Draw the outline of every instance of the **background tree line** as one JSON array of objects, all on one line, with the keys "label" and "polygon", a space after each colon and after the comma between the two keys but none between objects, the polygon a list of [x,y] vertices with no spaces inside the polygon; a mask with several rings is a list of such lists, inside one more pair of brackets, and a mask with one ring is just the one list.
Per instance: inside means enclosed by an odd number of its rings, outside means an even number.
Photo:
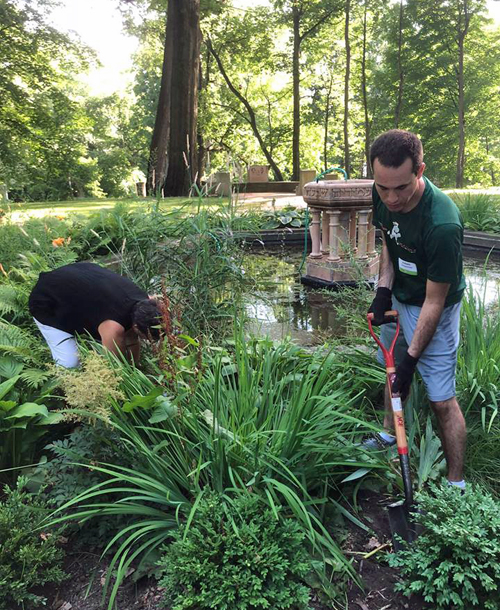
[{"label": "background tree line", "polygon": [[[371,141],[382,131],[394,127],[414,130],[423,138],[430,178],[441,186],[498,185],[500,169],[500,30],[487,17],[485,0],[400,0],[388,3],[381,0],[269,0],[268,5],[239,9],[229,0],[118,0],[127,30],[141,40],[134,62],[135,83],[127,94],[92,99],[74,76],[96,61],[91,51],[48,25],[49,0],[0,0],[0,179],[18,199],[60,199],[75,196],[126,195],[141,176],[147,179],[151,194],[161,188],[165,195],[186,194],[191,182],[219,169],[240,170],[250,163],[268,163],[276,180],[297,179],[300,167],[321,170],[333,165],[345,166],[351,177],[369,176],[368,152]],[[132,19],[131,7],[141,10],[142,20]]]}]

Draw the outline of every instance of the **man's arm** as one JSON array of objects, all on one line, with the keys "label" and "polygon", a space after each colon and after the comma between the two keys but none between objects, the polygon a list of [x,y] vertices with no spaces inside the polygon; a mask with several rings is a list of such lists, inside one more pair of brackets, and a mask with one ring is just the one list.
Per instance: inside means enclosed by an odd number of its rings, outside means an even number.
[{"label": "man's arm", "polygon": [[124,327],[114,320],[106,320],[99,325],[98,330],[102,341],[102,345],[111,352],[116,355],[120,353],[126,355],[127,351],[126,334]]},{"label": "man's arm", "polygon": [[438,283],[427,279],[426,288],[426,296],[417,323],[413,338],[407,352],[414,358],[419,358],[433,337],[443,311],[445,302],[450,286],[450,284],[444,283]]},{"label": "man's arm", "polygon": [[127,331],[125,336],[126,346],[126,354],[128,359],[133,361],[136,365],[139,363],[140,355],[140,341],[139,337],[133,328],[132,328]]},{"label": "man's arm", "polygon": [[379,271],[378,288],[387,288],[390,290],[392,290],[395,275],[393,266],[386,243],[385,236],[382,232],[382,248],[379,265]]}]

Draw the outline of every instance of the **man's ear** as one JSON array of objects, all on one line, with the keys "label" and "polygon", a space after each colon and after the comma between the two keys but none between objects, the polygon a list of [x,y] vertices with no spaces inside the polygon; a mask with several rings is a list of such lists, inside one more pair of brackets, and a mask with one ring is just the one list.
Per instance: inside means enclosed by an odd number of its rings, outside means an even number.
[{"label": "man's ear", "polygon": [[426,165],[423,161],[417,171],[417,176],[416,174],[417,179],[420,179],[425,171]]}]

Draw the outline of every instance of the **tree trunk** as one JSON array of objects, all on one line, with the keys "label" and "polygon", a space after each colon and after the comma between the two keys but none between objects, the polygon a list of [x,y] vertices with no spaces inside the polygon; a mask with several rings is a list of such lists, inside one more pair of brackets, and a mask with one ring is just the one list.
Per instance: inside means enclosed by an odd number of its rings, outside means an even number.
[{"label": "tree trunk", "polygon": [[456,180],[456,188],[463,188],[464,180],[465,152],[465,105],[464,82],[464,44],[468,31],[470,19],[470,15],[468,11],[468,0],[463,0],[462,6],[464,11],[462,16],[461,10],[459,13],[457,28],[458,58],[458,117],[459,139],[457,159]]},{"label": "tree trunk", "polygon": [[361,81],[364,115],[365,137],[364,145],[366,169],[366,177],[371,179],[373,177],[370,158],[371,124],[369,118],[367,95],[366,63],[367,31],[367,9],[369,0],[365,0],[363,19],[363,38],[361,76]]},{"label": "tree trunk", "polygon": [[170,132],[171,83],[172,62],[171,64],[173,40],[172,28],[174,23],[172,15],[175,3],[169,3],[167,11],[163,63],[159,98],[151,141],[148,165],[147,188],[148,194],[155,195],[160,191],[165,181],[168,167],[168,147]]},{"label": "tree trunk", "polygon": [[394,124],[396,129],[399,128],[403,99],[404,73],[402,66],[402,53],[403,31],[403,27],[404,7],[403,0],[400,0],[399,19],[398,48],[397,60],[398,70],[398,94],[395,112]]},{"label": "tree trunk", "polygon": [[300,48],[301,44],[300,23],[301,17],[298,6],[294,2],[293,9],[293,65],[292,69],[293,91],[293,126],[292,149],[292,180],[299,180],[300,172]]},{"label": "tree trunk", "polygon": [[198,99],[199,61],[201,38],[200,23],[200,0],[169,0],[168,5],[164,57],[159,101],[151,144],[148,181],[150,192],[158,193],[161,189],[166,196],[179,196],[188,194],[197,173],[197,157],[196,134]]},{"label": "tree trunk", "polygon": [[324,123],[324,139],[323,148],[324,166],[323,168],[325,172],[328,168],[328,145],[329,125],[331,102],[331,97],[333,81],[333,77],[331,75],[330,80],[329,87],[326,98],[325,110]]},{"label": "tree trunk", "polygon": [[351,163],[350,158],[349,135],[348,125],[349,115],[349,96],[350,74],[350,65],[351,55],[349,33],[350,11],[350,0],[346,0],[345,13],[345,39],[346,63],[344,93],[344,167],[350,178],[350,167]]}]

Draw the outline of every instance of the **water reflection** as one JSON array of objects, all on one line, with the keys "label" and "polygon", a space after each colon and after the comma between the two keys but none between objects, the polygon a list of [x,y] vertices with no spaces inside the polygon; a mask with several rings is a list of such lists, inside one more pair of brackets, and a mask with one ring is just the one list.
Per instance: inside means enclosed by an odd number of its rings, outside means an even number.
[{"label": "water reflection", "polygon": [[[326,335],[330,336],[341,334],[336,311],[332,303],[332,295],[326,297],[320,292],[309,289],[300,284],[298,271],[302,258],[302,251],[286,249],[274,252],[249,253],[244,260],[245,271],[255,279],[257,289],[245,308],[250,319],[249,330],[257,335],[267,335],[276,340],[290,336],[305,346],[323,342]],[[494,259],[490,257],[485,264],[485,257],[468,257],[464,258],[464,269],[467,281],[480,296],[484,295],[486,303],[491,304],[498,303],[500,286],[500,258]]]}]

